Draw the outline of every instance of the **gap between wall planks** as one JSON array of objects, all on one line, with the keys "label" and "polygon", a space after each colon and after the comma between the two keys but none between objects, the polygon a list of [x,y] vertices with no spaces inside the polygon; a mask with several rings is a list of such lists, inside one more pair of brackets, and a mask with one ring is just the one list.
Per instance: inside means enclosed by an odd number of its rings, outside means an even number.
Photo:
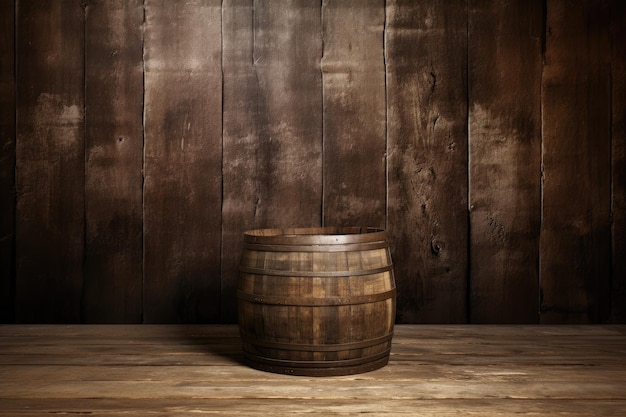
[{"label": "gap between wall planks", "polygon": [[[15,54],[18,76],[12,75],[10,59],[2,58],[2,88],[16,88],[15,103],[3,95],[2,130],[16,135],[14,142],[3,132],[2,196],[2,277],[0,300],[16,307],[0,309],[2,321],[17,321],[112,322],[234,321],[237,268],[242,232],[247,228],[284,225],[317,226],[324,222],[378,221],[381,189],[353,172],[379,172],[382,127],[386,135],[387,216],[399,290],[398,319],[402,322],[626,321],[624,310],[624,103],[623,5],[618,1],[588,2],[548,1],[539,35],[536,12],[544,3],[463,1],[447,4],[387,0],[382,15],[373,3],[351,10],[326,1],[307,8],[289,1],[284,7],[265,8],[252,1],[167,3],[85,2],[66,0],[49,4],[20,0],[16,4],[15,44],[5,28],[8,55]],[[109,32],[129,30],[125,43],[90,32],[109,17]],[[540,104],[543,172],[536,173],[537,100]],[[380,124],[381,65],[384,69],[386,123]],[[146,13],[142,57],[138,51],[139,11]],[[540,53],[544,51],[540,94],[533,96]],[[560,35],[568,26],[577,34],[577,44]],[[507,66],[516,61],[531,69],[524,74]],[[342,13],[351,20],[342,27],[334,13]],[[491,18],[501,21],[517,17],[510,25],[488,23]],[[536,306],[541,293],[543,314],[538,317]],[[543,50],[538,52],[536,36],[544,37]],[[499,42],[487,42],[493,29]],[[579,44],[588,55],[575,55]],[[351,169],[348,156],[360,161]],[[17,112],[12,125],[10,107]],[[13,180],[11,163],[18,166]],[[585,199],[587,188],[596,194]]]}]

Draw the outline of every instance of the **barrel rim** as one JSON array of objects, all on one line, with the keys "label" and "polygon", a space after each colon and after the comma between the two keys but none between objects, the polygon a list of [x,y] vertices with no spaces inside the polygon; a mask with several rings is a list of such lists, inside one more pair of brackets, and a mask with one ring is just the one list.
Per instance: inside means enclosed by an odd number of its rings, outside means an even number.
[{"label": "barrel rim", "polygon": [[255,229],[244,231],[244,241],[248,243],[270,244],[277,245],[313,244],[335,245],[383,241],[387,241],[387,234],[385,230],[381,228],[369,227],[347,226],[349,227],[320,227],[298,228],[279,228]]},{"label": "barrel rim", "polygon": [[302,362],[267,358],[244,352],[243,358],[245,364],[255,369],[268,372],[297,376],[320,377],[340,376],[357,374],[374,371],[387,365],[390,358],[390,349],[370,357],[352,359],[339,362],[324,362],[308,361]]}]

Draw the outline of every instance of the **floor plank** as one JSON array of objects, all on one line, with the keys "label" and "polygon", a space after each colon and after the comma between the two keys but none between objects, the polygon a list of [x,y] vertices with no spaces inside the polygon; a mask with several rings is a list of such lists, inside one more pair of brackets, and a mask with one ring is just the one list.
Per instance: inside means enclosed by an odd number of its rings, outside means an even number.
[{"label": "floor plank", "polygon": [[568,326],[396,325],[390,364],[376,371],[357,375],[321,378],[288,376],[259,371],[243,366],[237,326],[79,325],[1,325],[0,330],[0,416],[34,416],[64,414],[85,414],[101,416],[172,416],[195,415],[258,416],[270,414],[320,416],[379,415],[468,416],[551,415],[574,416],[622,416],[626,410],[626,326]]}]

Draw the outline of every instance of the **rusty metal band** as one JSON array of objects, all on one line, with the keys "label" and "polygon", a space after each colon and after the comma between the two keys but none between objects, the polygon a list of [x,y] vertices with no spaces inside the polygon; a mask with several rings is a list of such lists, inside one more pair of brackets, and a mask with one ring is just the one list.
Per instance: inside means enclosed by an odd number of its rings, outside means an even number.
[{"label": "rusty metal band", "polygon": [[376,241],[372,242],[347,244],[339,244],[323,245],[319,244],[303,245],[294,244],[288,245],[266,244],[245,242],[242,247],[247,250],[266,252],[343,252],[364,251],[382,249],[388,248],[388,242],[384,241]]},{"label": "rusty metal band", "polygon": [[370,347],[385,343],[391,341],[393,336],[393,332],[381,337],[354,342],[339,344],[298,344],[290,343],[272,342],[251,338],[247,336],[243,338],[243,341],[252,345],[261,347],[275,349],[291,351],[320,352],[333,352]]},{"label": "rusty metal band", "polygon": [[278,373],[288,375],[299,376],[322,377],[349,375],[369,372],[384,367],[389,361],[389,355],[361,364],[347,366],[327,367],[309,367],[300,365],[291,367],[283,366],[277,366],[270,364],[256,362],[253,358],[249,358],[244,355],[244,363],[249,366],[256,369],[268,372]]},{"label": "rusty metal band", "polygon": [[387,232],[381,229],[352,227],[340,228],[321,227],[323,228],[267,229],[251,230],[244,232],[244,242],[254,243],[287,245],[318,244],[327,244],[332,245],[352,243],[361,243],[387,240]]},{"label": "rusty metal band", "polygon": [[237,296],[239,300],[258,304],[288,306],[329,306],[356,305],[365,304],[383,301],[395,297],[396,293],[396,289],[394,286],[391,290],[379,293],[362,295],[346,296],[310,297],[304,297],[300,296],[294,297],[290,297],[271,295],[265,295],[253,294],[239,290],[237,292]]},{"label": "rusty metal band", "polygon": [[245,359],[260,364],[276,366],[282,368],[325,368],[348,367],[360,365],[379,361],[380,360],[388,360],[391,348],[390,348],[380,353],[353,359],[321,361],[309,360],[289,360],[269,358],[252,354],[247,352],[244,352]]},{"label": "rusty metal band", "polygon": [[390,264],[383,267],[365,270],[345,271],[300,271],[278,270],[259,268],[255,268],[244,266],[239,267],[240,272],[256,275],[267,276],[303,277],[348,277],[355,276],[372,275],[392,271],[394,265]]}]

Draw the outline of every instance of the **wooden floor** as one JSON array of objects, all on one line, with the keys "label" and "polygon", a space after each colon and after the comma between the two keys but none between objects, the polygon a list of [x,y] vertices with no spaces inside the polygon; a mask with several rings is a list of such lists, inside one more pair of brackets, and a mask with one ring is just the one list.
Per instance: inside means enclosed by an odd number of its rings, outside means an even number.
[{"label": "wooden floor", "polygon": [[321,378],[288,376],[258,371],[242,365],[238,329],[234,326],[72,325],[2,325],[0,329],[0,416],[84,415],[97,416],[260,416],[264,415],[339,416],[359,415],[406,416],[626,416],[626,326],[544,326],[406,325],[396,326],[390,363],[382,369],[359,375]]}]

